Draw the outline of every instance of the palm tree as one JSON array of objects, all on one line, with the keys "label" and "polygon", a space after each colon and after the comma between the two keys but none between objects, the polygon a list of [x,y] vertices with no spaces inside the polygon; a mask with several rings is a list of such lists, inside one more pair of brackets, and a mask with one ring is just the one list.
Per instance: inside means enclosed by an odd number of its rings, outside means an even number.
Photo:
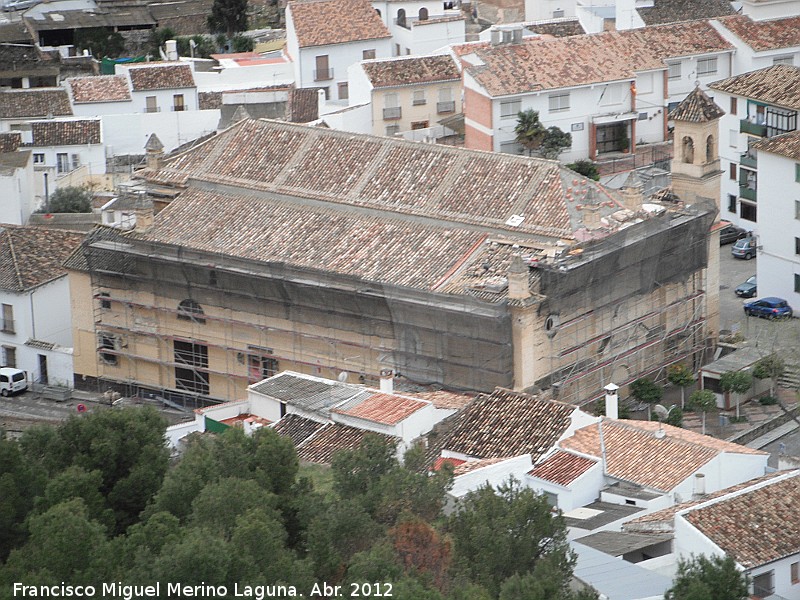
[{"label": "palm tree", "polygon": [[528,109],[518,113],[518,120],[514,130],[516,137],[516,141],[527,149],[529,156],[540,147],[544,138],[547,133],[547,129],[543,126],[539,119],[539,112],[532,109]]}]

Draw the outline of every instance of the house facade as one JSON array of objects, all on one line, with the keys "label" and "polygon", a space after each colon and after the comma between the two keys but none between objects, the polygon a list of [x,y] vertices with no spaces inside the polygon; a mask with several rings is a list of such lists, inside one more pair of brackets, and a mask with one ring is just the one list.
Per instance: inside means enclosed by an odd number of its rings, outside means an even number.
[{"label": "house facade", "polygon": [[392,56],[421,55],[430,54],[451,44],[463,43],[465,39],[465,20],[458,2],[432,2],[428,0],[373,0],[372,5],[378,13],[392,36]]},{"label": "house facade", "polygon": [[5,222],[18,225],[25,224],[33,211],[36,209],[34,193],[34,173],[32,152],[28,149],[21,148],[22,142],[22,136],[20,132],[0,133],[0,211],[3,215]]}]

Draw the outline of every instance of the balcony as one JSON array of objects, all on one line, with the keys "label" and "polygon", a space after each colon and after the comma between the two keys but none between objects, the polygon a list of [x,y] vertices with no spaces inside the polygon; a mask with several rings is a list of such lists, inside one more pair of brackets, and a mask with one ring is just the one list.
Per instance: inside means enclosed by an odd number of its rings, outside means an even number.
[{"label": "balcony", "polygon": [[744,133],[761,137],[766,137],[767,129],[766,124],[758,124],[750,122],[746,119],[742,119],[740,122],[740,133]]},{"label": "balcony", "polygon": [[445,102],[437,102],[437,114],[441,114],[454,113],[455,111],[455,101],[447,101]]},{"label": "balcony", "polygon": [[757,160],[755,155],[748,152],[740,154],[740,165],[754,169],[758,168],[757,167]]},{"label": "balcony", "polygon": [[313,71],[314,81],[325,81],[332,80],[334,76],[334,72],[333,68],[327,68],[325,69],[316,69]]},{"label": "balcony", "polygon": [[146,106],[144,110],[145,113],[156,113],[160,112],[160,107],[154,106]]},{"label": "balcony", "polygon": [[748,187],[748,186],[740,184],[739,189],[739,196],[742,198],[753,201],[757,201],[757,194],[756,189]]},{"label": "balcony", "polygon": [[425,98],[417,98],[413,99],[412,104],[414,106],[418,106],[425,105],[427,102]]},{"label": "balcony", "polygon": [[383,108],[383,120],[396,120],[400,119],[402,114],[401,107],[392,107],[388,108]]}]

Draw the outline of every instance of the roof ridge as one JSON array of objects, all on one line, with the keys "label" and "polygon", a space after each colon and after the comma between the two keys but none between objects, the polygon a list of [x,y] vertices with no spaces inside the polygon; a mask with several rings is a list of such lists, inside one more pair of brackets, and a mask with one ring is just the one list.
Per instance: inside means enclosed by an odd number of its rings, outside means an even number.
[{"label": "roof ridge", "polygon": [[15,272],[16,273],[20,288],[24,290],[24,285],[16,256],[16,253],[14,247],[13,239],[9,230],[3,224],[3,229],[6,234],[8,239],[9,247]]}]

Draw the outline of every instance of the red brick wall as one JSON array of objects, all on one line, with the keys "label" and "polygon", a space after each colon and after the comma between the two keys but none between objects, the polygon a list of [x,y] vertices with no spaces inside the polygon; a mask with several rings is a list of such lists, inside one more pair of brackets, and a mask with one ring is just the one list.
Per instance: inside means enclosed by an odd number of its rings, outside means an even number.
[{"label": "red brick wall", "polygon": [[[471,89],[465,88],[464,93],[464,98],[463,109],[465,120],[470,120],[490,129],[492,128],[492,104],[491,99]],[[465,148],[493,151],[493,137],[466,124],[465,127]]]},{"label": "red brick wall", "polygon": [[493,137],[466,124],[465,129],[465,147],[471,149],[493,151]]}]

